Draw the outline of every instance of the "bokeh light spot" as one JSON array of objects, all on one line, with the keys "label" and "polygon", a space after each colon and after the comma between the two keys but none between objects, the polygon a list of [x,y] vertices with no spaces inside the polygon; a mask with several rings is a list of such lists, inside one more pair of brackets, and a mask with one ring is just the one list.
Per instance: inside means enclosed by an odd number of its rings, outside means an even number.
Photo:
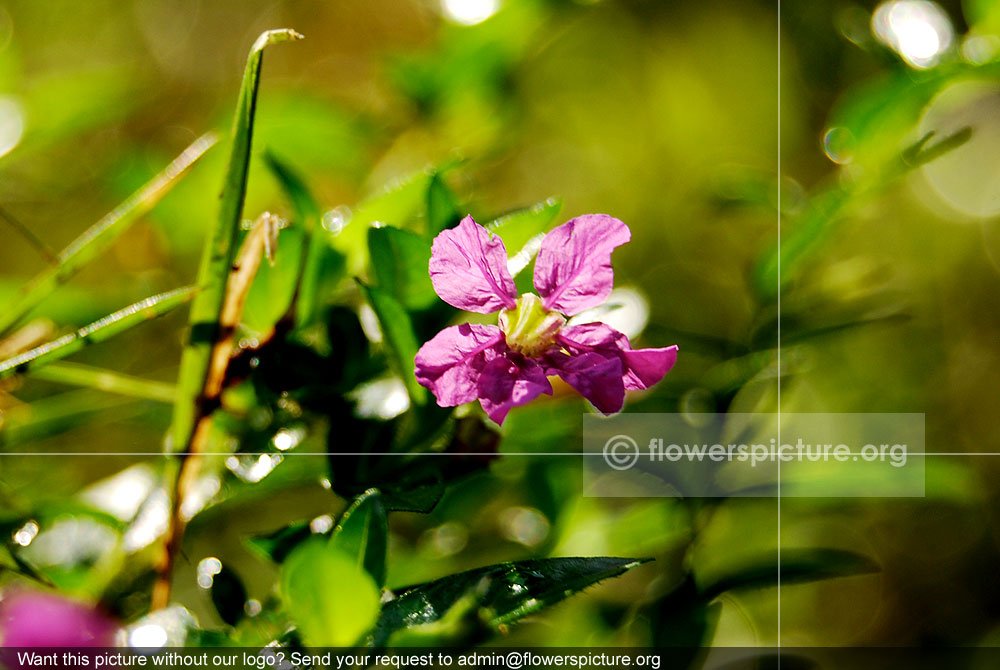
[{"label": "bokeh light spot", "polygon": [[197,567],[197,582],[200,587],[207,589],[211,588],[214,580],[214,576],[220,573],[222,569],[222,563],[217,557],[207,557],[200,561]]},{"label": "bokeh light spot", "polygon": [[168,640],[168,635],[166,630],[162,626],[155,624],[147,624],[138,627],[132,630],[129,636],[129,646],[133,648],[139,648],[143,649],[158,648],[165,646]]},{"label": "bokeh light spot", "polygon": [[548,537],[550,526],[548,519],[536,509],[525,507],[511,507],[502,512],[500,518],[500,525],[502,534],[506,539],[530,547],[538,546]]},{"label": "bokeh light spot", "polygon": [[947,14],[936,3],[925,0],[895,0],[879,5],[872,17],[872,29],[878,39],[897,52],[904,61],[913,67],[921,69],[932,67],[940,60],[940,55],[950,47],[953,39],[953,29]]},{"label": "bokeh light spot", "polygon": [[16,147],[22,138],[24,130],[24,116],[22,108],[16,99],[8,96],[0,96],[0,157],[8,153]]},{"label": "bokeh light spot", "polygon": [[494,15],[499,10],[499,0],[442,0],[442,11],[449,20],[462,25],[472,25],[480,23]]}]

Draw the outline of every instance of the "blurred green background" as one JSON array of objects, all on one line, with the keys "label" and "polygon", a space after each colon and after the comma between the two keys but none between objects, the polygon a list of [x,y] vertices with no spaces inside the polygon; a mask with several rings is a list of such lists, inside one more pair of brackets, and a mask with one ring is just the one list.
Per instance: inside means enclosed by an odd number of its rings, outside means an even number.
[{"label": "blurred green background", "polygon": [[[774,1],[517,0],[13,1],[0,5],[0,205],[54,250],[62,247],[149,178],[206,129],[228,129],[246,50],[261,30],[288,26],[307,40],[270,49],[265,58],[254,156],[266,148],[306,174],[325,210],[340,212],[417,169],[461,159],[447,179],[475,216],[486,218],[554,196],[564,200],[560,221],[587,212],[607,212],[630,224],[634,241],[615,253],[616,286],[631,289],[631,322],[643,346],[681,345],[678,365],[656,389],[630,398],[625,411],[774,410],[779,382],[784,412],[926,412],[928,452],[1000,452],[996,381],[1000,366],[1000,230],[1000,67],[1000,13],[988,2],[917,3],[918,45],[872,33],[874,4],[835,1],[784,3],[780,22]],[[698,583],[772,558],[778,543],[778,501],[738,499],[703,505],[680,501],[582,498],[577,459],[509,457],[451,491],[431,515],[393,515],[388,584],[398,586],[501,560],[547,555],[655,556],[658,560],[513,628],[510,643],[771,645],[777,638],[777,590],[768,586],[724,594],[709,615],[717,625],[699,628],[699,611],[663,599],[689,572]],[[882,566],[878,573],[782,587],[780,636],[785,645],[982,644],[1000,640],[996,457],[928,457],[926,499],[781,500],[781,548],[827,547],[859,552]],[[13,452],[149,452],[149,457],[4,456],[0,461],[0,496],[21,506],[76,496],[109,505],[93,484],[129,467],[131,487],[151,486],[170,406],[28,379],[2,382],[0,448]],[[215,216],[225,151],[216,148],[113,248],[36,310],[57,331],[87,323],[134,300],[192,281],[205,232]],[[208,508],[193,521],[176,578],[176,597],[208,627],[218,619],[194,578],[198,560],[215,555],[241,575],[254,598],[265,600],[275,572],[245,549],[242,538],[343,507],[311,475],[324,464],[290,456],[246,495]],[[175,380],[185,316],[176,313],[81,353],[74,360],[160,381]],[[512,412],[500,451],[578,451],[582,400],[558,397]],[[91,589],[78,567],[100,568],[108,533],[67,513],[58,534],[32,542],[32,556],[71,590]],[[9,226],[0,229],[0,303],[45,265],[44,258]],[[244,216],[289,210],[276,183],[255,157]],[[933,130],[924,148],[967,128],[972,138],[926,165],[905,151]],[[777,369],[774,250],[782,213],[782,371]],[[137,513],[117,488],[123,520]]]}]

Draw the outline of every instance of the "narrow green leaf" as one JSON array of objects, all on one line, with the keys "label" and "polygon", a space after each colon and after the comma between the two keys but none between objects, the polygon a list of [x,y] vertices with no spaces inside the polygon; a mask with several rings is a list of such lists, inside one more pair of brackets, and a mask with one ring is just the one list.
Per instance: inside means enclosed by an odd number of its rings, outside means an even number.
[{"label": "narrow green leaf", "polygon": [[815,252],[835,229],[836,225],[870,197],[908,174],[915,169],[967,143],[973,134],[971,128],[966,127],[932,144],[933,132],[928,133],[909,147],[894,156],[887,166],[872,171],[875,175],[860,183],[845,185],[840,182],[814,196],[801,214],[796,217],[790,233],[783,236],[780,246],[774,245],[760,258],[753,271],[754,284],[759,295],[772,300],[781,288],[793,280],[798,270],[811,253]]},{"label": "narrow green leaf", "polygon": [[24,240],[35,249],[44,260],[48,263],[54,264],[58,263],[58,258],[56,253],[27,226],[25,225],[12,214],[2,207],[0,207],[0,218],[21,235]]},{"label": "narrow green leaf", "polygon": [[295,327],[300,328],[319,321],[326,296],[333,292],[344,274],[345,260],[342,254],[332,247],[330,233],[320,224],[321,209],[302,176],[283,160],[269,151],[264,156],[266,164],[279,183],[294,211],[293,221],[300,223],[305,231],[306,239],[303,251],[304,259],[295,294]]},{"label": "narrow green leaf", "polygon": [[902,173],[928,163],[967,143],[972,138],[973,129],[967,126],[931,145],[930,141],[936,134],[935,130],[928,132],[915,144],[902,152],[901,157],[903,165],[899,168]]},{"label": "narrow green leaf", "polygon": [[311,233],[319,224],[321,209],[302,176],[283,159],[269,149],[265,149],[263,156],[264,162],[281,187],[293,208],[295,220],[301,221],[307,231]]},{"label": "narrow green leaf", "polygon": [[123,396],[92,393],[91,389],[79,389],[38,399],[32,402],[29,407],[15,407],[4,411],[4,420],[0,428],[0,447],[10,448],[22,444],[27,444],[62,433],[80,425],[81,420],[86,420],[88,425],[96,426],[108,418],[119,422],[144,410],[144,404]]},{"label": "narrow green leaf", "polygon": [[379,590],[372,578],[356,561],[343,550],[318,536],[303,543],[290,554],[283,565],[280,580],[283,605],[307,645],[314,647],[344,647],[356,644],[376,624],[380,603]]},{"label": "narrow green leaf", "polygon": [[334,529],[330,543],[355,557],[358,564],[366,570],[380,587],[385,584],[388,531],[387,515],[378,489],[371,489],[356,498],[348,509],[343,513]]},{"label": "narrow green leaf", "polygon": [[377,287],[371,287],[359,282],[366,299],[378,318],[391,363],[403,380],[413,401],[418,404],[423,404],[426,400],[426,389],[419,385],[415,377],[415,357],[418,350],[418,345],[410,318],[404,308],[391,294]]},{"label": "narrow green leaf", "polygon": [[427,236],[431,239],[440,232],[458,224],[461,218],[462,214],[458,200],[454,193],[445,181],[441,172],[435,172],[428,184],[426,196],[426,216]]},{"label": "narrow green leaf", "polygon": [[389,293],[408,310],[417,310],[428,307],[437,300],[429,275],[429,263],[431,255],[431,244],[423,237],[415,233],[390,226],[368,228],[368,244],[371,264],[379,287]]},{"label": "narrow green leaf", "polygon": [[283,29],[264,32],[256,41],[250,51],[243,77],[232,132],[232,147],[223,187],[218,218],[204,245],[197,281],[199,293],[192,305],[190,316],[191,338],[182,354],[178,385],[178,394],[171,431],[171,449],[182,452],[187,447],[198,419],[198,399],[202,392],[208,372],[219,319],[224,302],[227,281],[235,255],[246,191],[256,102],[263,52],[268,45],[303,37],[291,30]]},{"label": "narrow green leaf", "polygon": [[144,299],[79,329],[74,332],[23,353],[0,362],[0,379],[19,373],[27,372],[41,366],[66,357],[82,349],[88,345],[105,341],[151,319],[162,315],[191,300],[196,291],[191,287],[185,287]]},{"label": "narrow green leaf", "polygon": [[141,399],[151,400],[171,404],[175,396],[175,388],[172,384],[139,378],[96,367],[68,362],[51,364],[31,371],[31,378],[57,383],[94,389]]},{"label": "narrow green leaf", "polygon": [[700,589],[703,600],[709,601],[728,591],[765,588],[777,585],[780,577],[781,584],[801,583],[843,577],[875,573],[880,570],[880,566],[868,557],[849,551],[834,549],[785,549],[780,554],[780,572],[778,554],[764,558],[713,581]]},{"label": "narrow green leaf", "polygon": [[202,136],[181,153],[170,165],[121,204],[92,226],[58,254],[54,264],[42,272],[21,289],[13,304],[0,312],[0,334],[4,334],[59,286],[64,283],[84,266],[106,250],[138,219],[150,211],[155,205],[217,140],[213,133]]},{"label": "narrow green leaf", "polygon": [[651,640],[654,645],[661,648],[670,648],[675,651],[671,660],[680,668],[698,667],[695,662],[701,648],[710,641],[718,622],[722,603],[703,600],[692,575],[688,574],[685,579],[670,592],[652,604],[649,613]]},{"label": "narrow green leaf", "polygon": [[408,627],[432,623],[439,620],[461,600],[470,595],[488,612],[487,621],[493,627],[508,624],[554,604],[602,580],[617,576],[643,563],[648,559],[591,557],[587,558],[551,558],[498,564],[451,575],[432,582],[403,589],[396,598],[385,604],[375,630],[374,646],[382,646],[395,631]]}]

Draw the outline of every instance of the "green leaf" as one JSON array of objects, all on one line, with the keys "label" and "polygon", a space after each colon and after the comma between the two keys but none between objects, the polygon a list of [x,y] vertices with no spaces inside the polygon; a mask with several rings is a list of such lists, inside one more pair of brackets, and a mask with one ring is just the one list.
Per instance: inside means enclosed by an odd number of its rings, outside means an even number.
[{"label": "green leaf", "polygon": [[172,384],[132,376],[101,368],[69,362],[60,362],[31,370],[31,378],[62,384],[86,388],[169,404],[173,403],[176,391]]},{"label": "green leaf", "polygon": [[282,563],[295,548],[313,535],[308,521],[294,523],[268,534],[251,537],[246,540],[246,545],[255,553],[276,563]]},{"label": "green leaf", "polygon": [[392,488],[383,492],[384,504],[386,508],[392,511],[402,511],[428,514],[434,509],[445,493],[445,484],[440,476],[424,476],[424,472],[415,477],[401,477],[391,484]]},{"label": "green leaf", "polygon": [[776,586],[780,580],[782,585],[874,573],[880,570],[879,565],[869,558],[850,551],[823,548],[819,549],[788,549],[780,551],[780,573],[778,555],[769,556],[715,580],[699,589],[705,602],[712,600],[725,592],[764,588]]},{"label": "green leaf", "polygon": [[192,335],[182,354],[178,385],[178,394],[172,425],[172,449],[179,452],[186,450],[198,419],[198,404],[208,372],[215,337],[198,336],[207,329],[215,333],[224,301],[227,282],[236,251],[246,191],[255,109],[263,51],[269,45],[302,37],[290,29],[268,31],[260,35],[251,49],[243,76],[232,133],[232,147],[223,187],[218,217],[204,245],[198,276],[199,294],[192,304],[190,319]]},{"label": "green leaf", "polygon": [[349,223],[350,227],[365,228],[377,222],[398,225],[402,225],[417,215],[424,205],[426,192],[429,184],[436,172],[429,169],[422,169],[388,185],[384,189],[360,203],[354,211]]},{"label": "green leaf", "polygon": [[371,287],[359,282],[366,299],[378,318],[391,363],[403,380],[412,401],[417,404],[424,404],[426,400],[426,389],[419,385],[415,377],[415,357],[418,350],[418,345],[410,318],[401,304],[389,293],[377,287]]},{"label": "green leaf", "polygon": [[432,238],[442,231],[458,224],[462,216],[460,206],[454,193],[444,180],[442,173],[437,171],[431,178],[427,188],[426,221],[428,238]]},{"label": "green leaf", "polygon": [[5,571],[13,572],[21,576],[26,577],[46,586],[52,587],[53,583],[43,572],[36,568],[30,563],[21,558],[17,553],[18,549],[12,542],[8,541],[0,545],[0,575]]},{"label": "green leaf", "polygon": [[243,617],[245,612],[244,608],[247,600],[247,593],[239,577],[228,567],[222,566],[220,572],[213,576],[210,591],[212,603],[223,621],[234,627]]},{"label": "green leaf", "polygon": [[95,417],[105,417],[109,420],[120,421],[144,411],[143,404],[122,396],[96,394],[88,389],[79,389],[34,400],[28,408],[15,407],[5,411],[4,422],[0,429],[0,446],[7,447],[28,443],[56,435],[79,426],[82,416],[94,421]]},{"label": "green leaf", "polygon": [[283,566],[280,579],[282,600],[285,610],[296,625],[305,643],[314,647],[339,647],[355,645],[375,625],[379,610],[379,591],[372,577],[345,551],[317,536],[307,541],[295,549],[288,557]]},{"label": "green leaf", "polygon": [[105,341],[151,319],[162,315],[191,300],[195,293],[193,287],[185,287],[150,297],[133,304],[62,337],[0,362],[0,379],[19,373],[27,372],[38,367],[66,357],[82,349],[88,345]]},{"label": "green leaf", "polygon": [[380,587],[385,583],[388,528],[385,505],[378,490],[372,489],[358,496],[341,516],[331,533],[313,533],[308,522],[296,522],[269,534],[249,538],[246,542],[248,547],[257,554],[276,563],[282,563],[295,548],[317,535],[327,535],[331,544],[341,549],[349,556],[356,557],[356,562],[368,572]]},{"label": "green leaf", "polygon": [[368,572],[380,588],[385,584],[388,531],[387,515],[378,489],[371,489],[356,498],[348,509],[343,513],[334,529],[330,542],[350,555],[356,557],[356,562]]},{"label": "green leaf", "polygon": [[87,264],[109,248],[133,223],[151,210],[156,204],[180,179],[216,142],[214,134],[205,134],[186,149],[165,169],[72,242],[55,258],[55,264],[42,272],[21,289],[13,304],[0,311],[0,334],[4,333],[19,322],[27,313]]},{"label": "green leaf", "polygon": [[431,253],[431,246],[425,238],[415,233],[388,226],[368,229],[368,241],[370,260],[379,287],[389,293],[408,310],[417,310],[426,308],[437,300],[429,275],[429,264]]},{"label": "green leaf", "polygon": [[869,171],[874,174],[858,183],[845,185],[842,181],[812,197],[801,214],[796,217],[790,232],[782,237],[780,245],[776,244],[769,248],[758,261],[753,271],[753,280],[759,296],[773,300],[781,288],[792,282],[810,254],[815,252],[836,228],[838,223],[848,216],[870,197],[908,174],[915,169],[967,143],[972,136],[971,128],[966,127],[934,143],[930,142],[935,133],[927,133],[916,142]]},{"label": "green leaf", "polygon": [[299,278],[295,296],[295,328],[301,328],[320,320],[323,305],[343,277],[346,263],[343,255],[333,247],[331,234],[320,224],[321,209],[303,177],[284,161],[269,151],[264,154],[265,163],[278,181],[286,196],[290,201],[294,210],[293,221],[301,223],[306,235],[303,266]]},{"label": "green leaf", "polygon": [[374,646],[383,646],[392,634],[400,629],[437,622],[465,597],[473,596],[481,609],[486,608],[485,623],[494,628],[511,623],[556,603],[602,580],[617,576],[643,563],[648,559],[592,557],[588,558],[551,558],[498,564],[451,575],[432,582],[403,589],[396,598],[385,604],[375,630]]},{"label": "green leaf", "polygon": [[368,228],[377,223],[381,223],[402,226],[416,217],[424,208],[426,199],[425,194],[434,172],[427,168],[388,185],[381,191],[366,199],[357,206],[343,230],[333,240],[334,246],[348,257],[348,270],[353,274],[361,274],[367,262],[367,248],[365,243]]},{"label": "green leaf", "polygon": [[268,333],[288,312],[296,292],[303,260],[303,251],[306,241],[302,227],[293,223],[279,231],[274,257],[274,265],[266,261],[261,264],[248,292],[241,321],[245,326],[258,333]]},{"label": "green leaf", "polygon": [[649,615],[652,642],[656,647],[669,648],[673,651],[671,659],[677,668],[699,667],[694,663],[702,648],[709,642],[717,624],[721,610],[721,603],[706,602],[698,591],[693,577],[689,574],[676,588],[652,604]]}]

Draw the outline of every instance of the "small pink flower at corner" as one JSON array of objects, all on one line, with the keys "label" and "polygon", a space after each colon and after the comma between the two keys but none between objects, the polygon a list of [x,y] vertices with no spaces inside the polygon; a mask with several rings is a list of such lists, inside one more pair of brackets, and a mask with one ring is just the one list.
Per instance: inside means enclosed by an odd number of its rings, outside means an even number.
[{"label": "small pink flower at corner", "polygon": [[646,389],[660,381],[676,362],[677,347],[633,350],[626,336],[601,322],[567,326],[567,318],[603,302],[613,289],[612,250],[630,240],[630,230],[623,222],[605,214],[580,215],[546,234],[536,258],[533,282],[538,295],[529,292],[519,297],[507,266],[507,253],[503,242],[467,215],[456,228],[443,231],[434,240],[429,268],[433,287],[442,300],[459,309],[481,313],[500,312],[498,326],[470,324],[447,327],[422,346],[414,359],[417,381],[432,391],[441,407],[455,406],[478,399],[489,418],[501,425],[512,407],[524,405],[542,394],[553,394],[548,377],[557,375],[606,415],[622,409],[626,390]]},{"label": "small pink flower at corner", "polygon": [[110,618],[91,606],[47,592],[22,590],[9,590],[0,601],[0,647],[110,647],[114,645],[118,624]]}]

